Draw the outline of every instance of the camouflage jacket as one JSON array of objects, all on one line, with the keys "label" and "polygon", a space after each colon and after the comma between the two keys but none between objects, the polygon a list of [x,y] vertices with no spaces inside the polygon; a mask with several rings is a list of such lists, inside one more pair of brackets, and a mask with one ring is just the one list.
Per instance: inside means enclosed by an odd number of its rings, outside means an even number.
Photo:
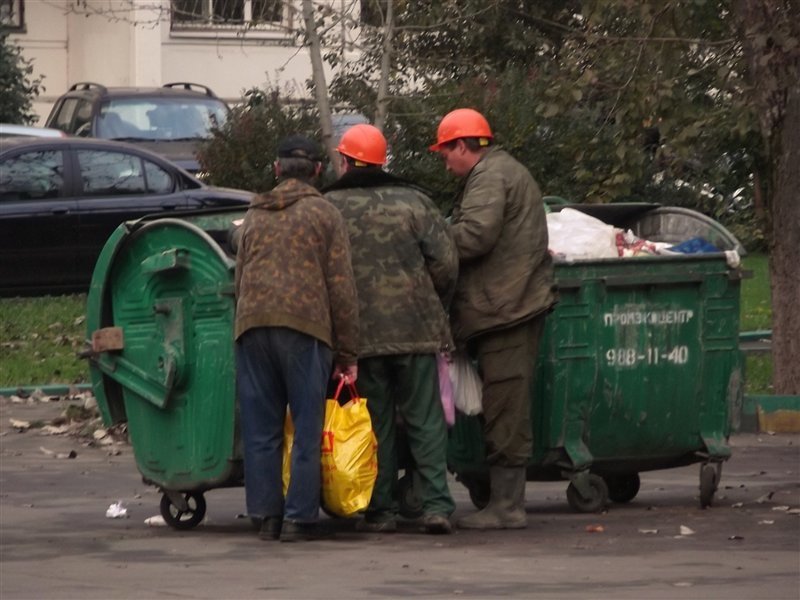
[{"label": "camouflage jacket", "polygon": [[527,169],[507,153],[499,148],[491,148],[468,174],[452,215],[452,230],[459,253],[459,279],[451,310],[453,333],[458,343],[481,333],[514,325],[548,309],[556,300],[552,260],[548,251],[548,237],[545,211],[539,187]]},{"label": "camouflage jacket", "polygon": [[286,179],[269,193],[255,196],[240,228],[235,275],[236,306],[235,333],[236,339],[252,327],[286,327],[315,337],[333,348],[338,363],[343,365],[356,363],[358,332],[358,307],[346,227],[340,214],[315,188],[296,179]]},{"label": "camouflage jacket", "polygon": [[446,310],[453,292],[457,274],[457,254],[445,220],[431,200],[418,189],[378,169],[349,172],[325,190],[327,198],[342,212],[349,230],[354,274],[358,291],[360,331],[359,357],[413,353],[431,353],[452,345]]}]

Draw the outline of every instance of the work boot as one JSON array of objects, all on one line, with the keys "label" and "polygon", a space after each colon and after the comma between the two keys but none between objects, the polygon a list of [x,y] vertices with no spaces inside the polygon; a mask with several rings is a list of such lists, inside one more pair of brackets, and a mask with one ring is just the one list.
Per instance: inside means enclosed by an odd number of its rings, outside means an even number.
[{"label": "work boot", "polygon": [[452,533],[452,526],[447,516],[442,514],[430,513],[424,515],[422,521],[423,527],[426,533],[433,534],[448,534]]},{"label": "work boot", "polygon": [[490,500],[485,508],[475,513],[459,519],[457,523],[458,527],[468,529],[519,529],[527,527],[527,520],[524,503],[526,476],[525,467],[506,467],[492,466],[490,470]]}]

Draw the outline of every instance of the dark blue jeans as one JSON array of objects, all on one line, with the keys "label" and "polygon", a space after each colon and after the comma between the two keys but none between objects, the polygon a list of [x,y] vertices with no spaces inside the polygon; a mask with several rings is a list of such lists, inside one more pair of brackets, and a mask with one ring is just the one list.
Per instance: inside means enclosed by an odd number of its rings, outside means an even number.
[{"label": "dark blue jeans", "polygon": [[[257,328],[246,331],[236,342],[237,382],[244,453],[244,469],[247,512],[251,518],[282,517],[287,520],[312,523],[318,519],[320,495],[320,448],[325,406],[326,389],[331,370],[332,354],[330,348],[317,339],[287,328]],[[282,457],[286,406],[290,408],[295,430],[291,459],[290,485],[284,500],[282,488]]]}]

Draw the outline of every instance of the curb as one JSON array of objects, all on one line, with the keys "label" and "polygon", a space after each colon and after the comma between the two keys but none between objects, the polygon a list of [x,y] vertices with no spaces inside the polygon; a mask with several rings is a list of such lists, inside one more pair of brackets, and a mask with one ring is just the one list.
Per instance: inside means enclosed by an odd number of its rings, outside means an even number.
[{"label": "curb", "polygon": [[91,384],[58,384],[38,385],[20,386],[0,388],[0,396],[25,395],[29,395],[38,390],[44,394],[53,396],[62,395],[66,395],[75,392],[89,391],[93,388]]},{"label": "curb", "polygon": [[744,397],[739,431],[747,432],[800,433],[800,396],[754,395],[749,395]]}]

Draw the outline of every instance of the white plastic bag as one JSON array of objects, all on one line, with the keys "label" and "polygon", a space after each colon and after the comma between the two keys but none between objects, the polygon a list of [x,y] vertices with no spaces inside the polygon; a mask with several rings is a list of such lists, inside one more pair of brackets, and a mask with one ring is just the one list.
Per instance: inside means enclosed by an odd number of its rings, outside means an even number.
[{"label": "white plastic bag", "polygon": [[548,235],[549,241],[548,247],[552,253],[567,260],[607,258],[615,258],[619,256],[616,241],[616,229],[600,220],[575,209],[565,208],[560,211],[547,214]]},{"label": "white plastic bag", "polygon": [[449,365],[451,382],[452,382],[454,404],[456,409],[467,415],[475,415],[482,412],[482,382],[476,368],[468,355],[462,352],[456,352],[451,355],[451,361]]}]

